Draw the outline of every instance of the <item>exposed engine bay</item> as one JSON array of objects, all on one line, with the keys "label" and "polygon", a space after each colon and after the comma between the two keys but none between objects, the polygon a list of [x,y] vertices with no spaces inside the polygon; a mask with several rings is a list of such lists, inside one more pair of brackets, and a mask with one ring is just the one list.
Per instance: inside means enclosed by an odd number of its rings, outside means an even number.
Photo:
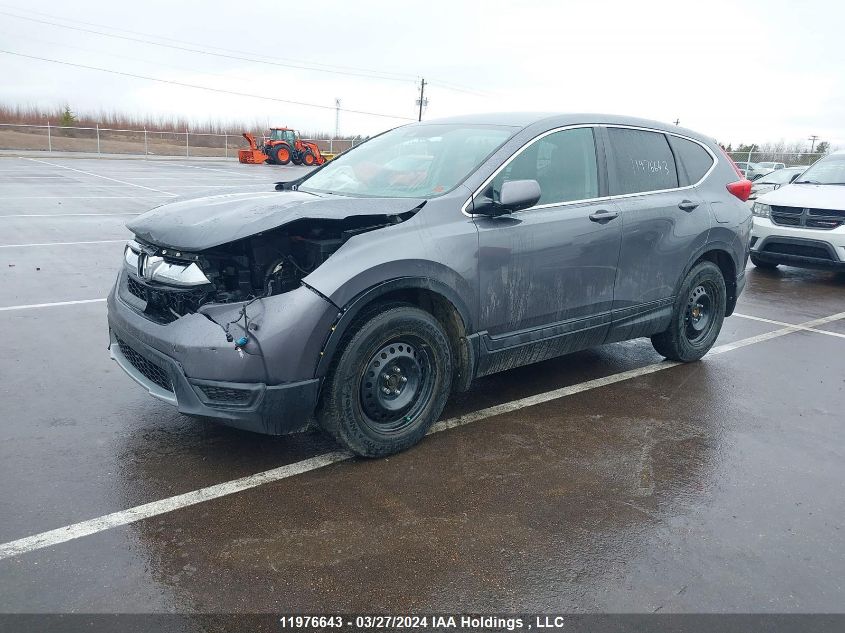
[{"label": "exposed engine bay", "polygon": [[356,215],[341,220],[327,219],[300,219],[275,229],[195,253],[160,247],[139,239],[127,246],[125,264],[131,274],[127,278],[127,291],[145,303],[144,312],[149,318],[162,323],[170,322],[186,314],[196,312],[203,304],[241,302],[288,292],[298,287],[302,279],[321,265],[347,241],[357,235],[403,222],[415,214],[416,210],[398,215]]}]

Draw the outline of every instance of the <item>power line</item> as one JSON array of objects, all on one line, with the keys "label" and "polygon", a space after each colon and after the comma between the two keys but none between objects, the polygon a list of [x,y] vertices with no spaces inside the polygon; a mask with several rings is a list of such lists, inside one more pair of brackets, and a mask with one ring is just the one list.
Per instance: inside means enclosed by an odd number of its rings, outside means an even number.
[{"label": "power line", "polygon": [[[335,106],[323,105],[278,98],[261,95],[250,95],[240,92],[181,82],[98,67],[41,57],[0,49],[0,53],[31,59],[102,72],[139,79],[226,94],[303,106],[323,109],[334,110]],[[350,109],[341,109],[345,112],[394,119],[415,121],[410,117]]]},{"label": "power line", "polygon": [[28,43],[40,43],[49,46],[57,46],[102,56],[106,55],[109,57],[147,64],[154,63],[156,66],[213,77],[221,78],[227,81],[240,81],[246,83],[251,83],[247,80],[244,80],[238,77],[232,77],[228,75],[201,70],[184,66],[160,62],[152,62],[151,60],[104,51],[65,43],[51,42],[47,40],[26,35],[14,34],[4,31],[0,31],[0,35],[23,38]]},{"label": "power line", "polygon": [[[247,51],[216,46],[141,32],[127,29],[60,16],[30,9],[26,9],[0,3],[0,7],[4,7],[15,11],[34,14],[64,21],[107,29],[115,31],[148,37],[152,37],[156,39],[221,51],[246,55],[255,55],[255,51]],[[408,81],[415,81],[418,77],[412,74],[378,70],[352,66],[348,66],[288,58],[274,58],[264,55],[257,55],[262,58],[315,66],[320,66],[330,69],[348,70],[377,75],[390,75]],[[12,15],[21,19],[33,19],[23,16]],[[56,26],[70,28],[65,25],[48,23]]]},{"label": "power line", "polygon": [[347,71],[334,70],[274,61],[264,60],[253,57],[221,53],[183,46],[162,43],[149,40],[67,25],[57,23],[30,17],[17,15],[0,10],[0,14],[15,18],[96,35],[173,49],[188,52],[213,56],[223,58],[282,67],[335,74],[407,83],[412,80]]},{"label": "power line", "polygon": [[[102,36],[128,40],[156,46],[168,47],[191,52],[235,59],[241,61],[251,61],[300,69],[393,81],[418,81],[419,75],[378,70],[286,58],[277,58],[261,55],[256,58],[254,52],[227,48],[182,40],[85,21],[28,9],[24,9],[1,3],[0,7],[6,7],[20,12],[31,13],[59,20],[147,37],[174,42],[183,46],[170,45],[138,38],[133,38],[76,27],[0,11],[0,14],[57,27],[91,33]],[[478,90],[452,82],[436,79],[427,83],[455,91],[485,97],[492,97],[492,93]],[[211,49],[237,54],[237,56],[226,55],[202,49]],[[187,45],[201,47],[196,49],[184,47]]]}]

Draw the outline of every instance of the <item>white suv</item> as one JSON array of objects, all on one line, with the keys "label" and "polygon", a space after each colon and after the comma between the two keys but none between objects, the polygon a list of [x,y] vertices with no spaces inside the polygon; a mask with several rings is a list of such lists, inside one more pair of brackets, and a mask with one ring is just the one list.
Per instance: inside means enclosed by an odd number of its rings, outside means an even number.
[{"label": "white suv", "polygon": [[763,268],[775,268],[779,263],[806,268],[845,269],[845,151],[838,151],[820,160],[808,169],[793,183],[759,197],[752,207],[753,218],[750,257],[755,266]]}]

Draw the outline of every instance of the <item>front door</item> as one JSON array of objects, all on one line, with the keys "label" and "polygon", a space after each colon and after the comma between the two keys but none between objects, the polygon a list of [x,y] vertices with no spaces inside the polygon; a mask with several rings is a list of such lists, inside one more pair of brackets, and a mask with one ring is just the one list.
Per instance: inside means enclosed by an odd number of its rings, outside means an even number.
[{"label": "front door", "polygon": [[604,183],[593,128],[581,127],[547,133],[526,146],[498,173],[484,193],[495,198],[506,180],[535,179],[540,185],[542,195],[537,205],[529,209],[494,218],[479,216],[475,219],[479,232],[480,327],[483,332],[479,375],[533,362],[602,343],[608,330],[621,238],[621,221],[614,203],[597,199],[604,195]]}]

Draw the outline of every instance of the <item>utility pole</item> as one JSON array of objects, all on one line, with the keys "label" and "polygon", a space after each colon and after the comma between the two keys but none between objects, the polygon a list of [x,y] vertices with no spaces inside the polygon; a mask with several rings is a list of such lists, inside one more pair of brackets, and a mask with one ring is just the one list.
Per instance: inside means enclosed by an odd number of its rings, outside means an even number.
[{"label": "utility pole", "polygon": [[424,78],[421,78],[420,93],[420,97],[416,102],[419,107],[418,121],[421,121],[423,111],[423,107],[428,105],[428,100],[424,96],[424,91],[426,83]]},{"label": "utility pole", "polygon": [[340,98],[336,98],[335,101],[336,114],[335,123],[335,129],[334,138],[337,139],[339,135],[339,117],[341,102]]},{"label": "utility pole", "polygon": [[810,153],[812,154],[814,149],[815,143],[819,137],[818,135],[812,135],[807,139],[812,141],[811,142],[811,148]]},{"label": "utility pole", "polygon": [[678,117],[677,119],[676,117],[676,121],[675,119],[674,123],[677,127],[678,126],[680,122]]}]

